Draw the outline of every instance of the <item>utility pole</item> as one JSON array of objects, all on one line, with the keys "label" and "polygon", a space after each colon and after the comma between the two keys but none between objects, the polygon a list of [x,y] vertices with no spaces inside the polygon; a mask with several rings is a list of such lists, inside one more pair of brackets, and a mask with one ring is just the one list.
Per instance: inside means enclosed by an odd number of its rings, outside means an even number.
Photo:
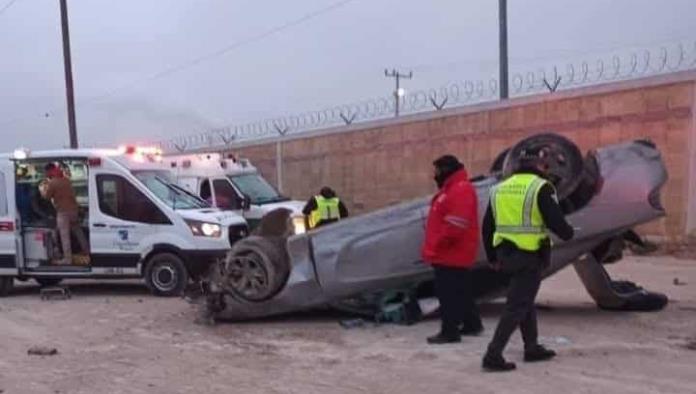
[{"label": "utility pole", "polygon": [[70,44],[67,9],[66,0],[60,0],[61,21],[62,29],[62,36],[64,60],[65,79],[67,108],[68,112],[68,119],[70,143],[71,149],[77,149],[78,145],[75,114],[73,85]]},{"label": "utility pole", "polygon": [[507,0],[499,0],[499,71],[500,93],[500,100],[506,99],[509,97],[508,86],[508,56],[507,33]]},{"label": "utility pole", "polygon": [[395,78],[396,87],[393,94],[395,101],[395,117],[399,117],[399,112],[400,98],[405,94],[404,90],[400,86],[400,79],[403,78],[407,79],[411,79],[413,75],[412,70],[407,74],[403,74],[399,73],[396,69],[389,70],[385,69],[385,77],[391,77]]}]

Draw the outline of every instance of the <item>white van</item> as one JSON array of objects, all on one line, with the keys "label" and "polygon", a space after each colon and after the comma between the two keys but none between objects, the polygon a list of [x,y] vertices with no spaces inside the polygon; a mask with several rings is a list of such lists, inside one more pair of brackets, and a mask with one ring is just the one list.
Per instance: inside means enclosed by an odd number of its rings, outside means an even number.
[{"label": "white van", "polygon": [[[33,278],[42,285],[56,284],[65,278],[122,278],[143,277],[154,295],[170,296],[180,294],[192,276],[199,275],[211,262],[223,257],[235,241],[247,235],[248,227],[244,219],[235,213],[211,208],[198,198],[189,194],[160,177],[136,177],[129,167],[146,167],[152,157],[145,152],[114,150],[72,150],[33,152],[18,150],[12,155],[0,155],[0,295],[9,293],[15,279],[23,280]],[[60,254],[53,205],[39,195],[38,186],[44,177],[44,166],[49,163],[58,163],[70,179],[75,191],[83,230],[90,244],[89,260],[76,242],[72,241],[73,261],[72,265],[54,265]]]},{"label": "white van", "polygon": [[196,154],[173,156],[165,156],[163,161],[175,175],[177,184],[192,193],[209,202],[214,206],[222,209],[235,211],[243,215],[252,230],[264,215],[277,208],[288,208],[292,213],[292,219],[295,233],[305,233],[305,224],[302,212],[305,202],[293,200],[280,194],[270,183],[265,180],[254,166],[246,159],[237,159],[232,156],[226,158],[217,153]]}]

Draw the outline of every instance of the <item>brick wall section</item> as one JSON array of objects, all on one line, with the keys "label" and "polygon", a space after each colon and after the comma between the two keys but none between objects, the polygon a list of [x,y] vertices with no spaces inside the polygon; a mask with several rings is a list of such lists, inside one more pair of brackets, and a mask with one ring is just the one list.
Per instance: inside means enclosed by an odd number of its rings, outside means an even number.
[{"label": "brick wall section", "polygon": [[[575,141],[583,151],[607,144],[647,137],[654,141],[662,151],[671,176],[663,194],[663,202],[668,212],[667,218],[645,226],[642,231],[651,235],[666,236],[671,240],[678,240],[687,233],[687,218],[696,200],[690,193],[691,166],[696,128],[694,124],[696,73],[683,73],[670,77],[659,77],[510,100],[506,103],[497,103],[367,124],[335,132],[317,133],[307,137],[282,141],[284,193],[299,199],[308,198],[324,184],[334,187],[353,213],[361,213],[406,200],[427,195],[434,191],[430,164],[434,158],[445,153],[455,154],[465,163],[471,175],[486,173],[497,154],[524,137],[543,131],[555,131]],[[251,160],[270,182],[276,182],[276,142],[235,148],[236,153]]]}]

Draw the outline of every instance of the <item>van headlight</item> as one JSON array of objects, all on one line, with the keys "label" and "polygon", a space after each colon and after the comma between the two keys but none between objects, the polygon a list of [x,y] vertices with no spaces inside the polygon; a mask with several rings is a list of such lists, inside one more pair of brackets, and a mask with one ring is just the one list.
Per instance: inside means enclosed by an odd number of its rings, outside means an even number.
[{"label": "van headlight", "polygon": [[306,232],[305,221],[305,220],[304,216],[293,216],[291,220],[292,220],[293,230],[293,234],[297,235],[298,234],[302,234]]},{"label": "van headlight", "polygon": [[221,226],[219,224],[192,220],[185,220],[194,236],[198,236],[211,237],[217,238],[221,236],[222,232]]}]

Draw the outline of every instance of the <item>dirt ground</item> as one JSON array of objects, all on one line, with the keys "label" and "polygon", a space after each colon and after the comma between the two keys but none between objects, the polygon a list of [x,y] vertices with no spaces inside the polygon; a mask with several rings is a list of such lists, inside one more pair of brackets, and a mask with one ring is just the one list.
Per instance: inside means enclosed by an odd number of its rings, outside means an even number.
[{"label": "dirt ground", "polygon": [[[631,257],[609,268],[615,279],[631,279],[649,289],[667,293],[672,301],[664,311],[653,313],[623,313],[598,311],[570,267],[543,283],[539,299],[541,340],[560,353],[552,363],[523,364],[518,334],[507,350],[508,359],[518,362],[518,371],[506,374],[487,374],[480,371],[480,359],[500,313],[499,302],[481,306],[486,330],[481,337],[467,338],[460,344],[435,347],[425,344],[425,338],[437,330],[438,321],[429,320],[410,327],[389,325],[342,329],[337,322],[343,316],[329,312],[313,312],[258,322],[207,327],[193,324],[195,308],[180,299],[152,298],[141,285],[127,282],[101,284],[78,282],[71,284],[72,300],[40,301],[36,285],[24,284],[13,295],[0,301],[0,393],[373,393],[542,393],[621,393],[625,392],[696,393],[696,261],[661,257]],[[29,356],[26,351],[37,344],[57,348],[57,356]]]}]

